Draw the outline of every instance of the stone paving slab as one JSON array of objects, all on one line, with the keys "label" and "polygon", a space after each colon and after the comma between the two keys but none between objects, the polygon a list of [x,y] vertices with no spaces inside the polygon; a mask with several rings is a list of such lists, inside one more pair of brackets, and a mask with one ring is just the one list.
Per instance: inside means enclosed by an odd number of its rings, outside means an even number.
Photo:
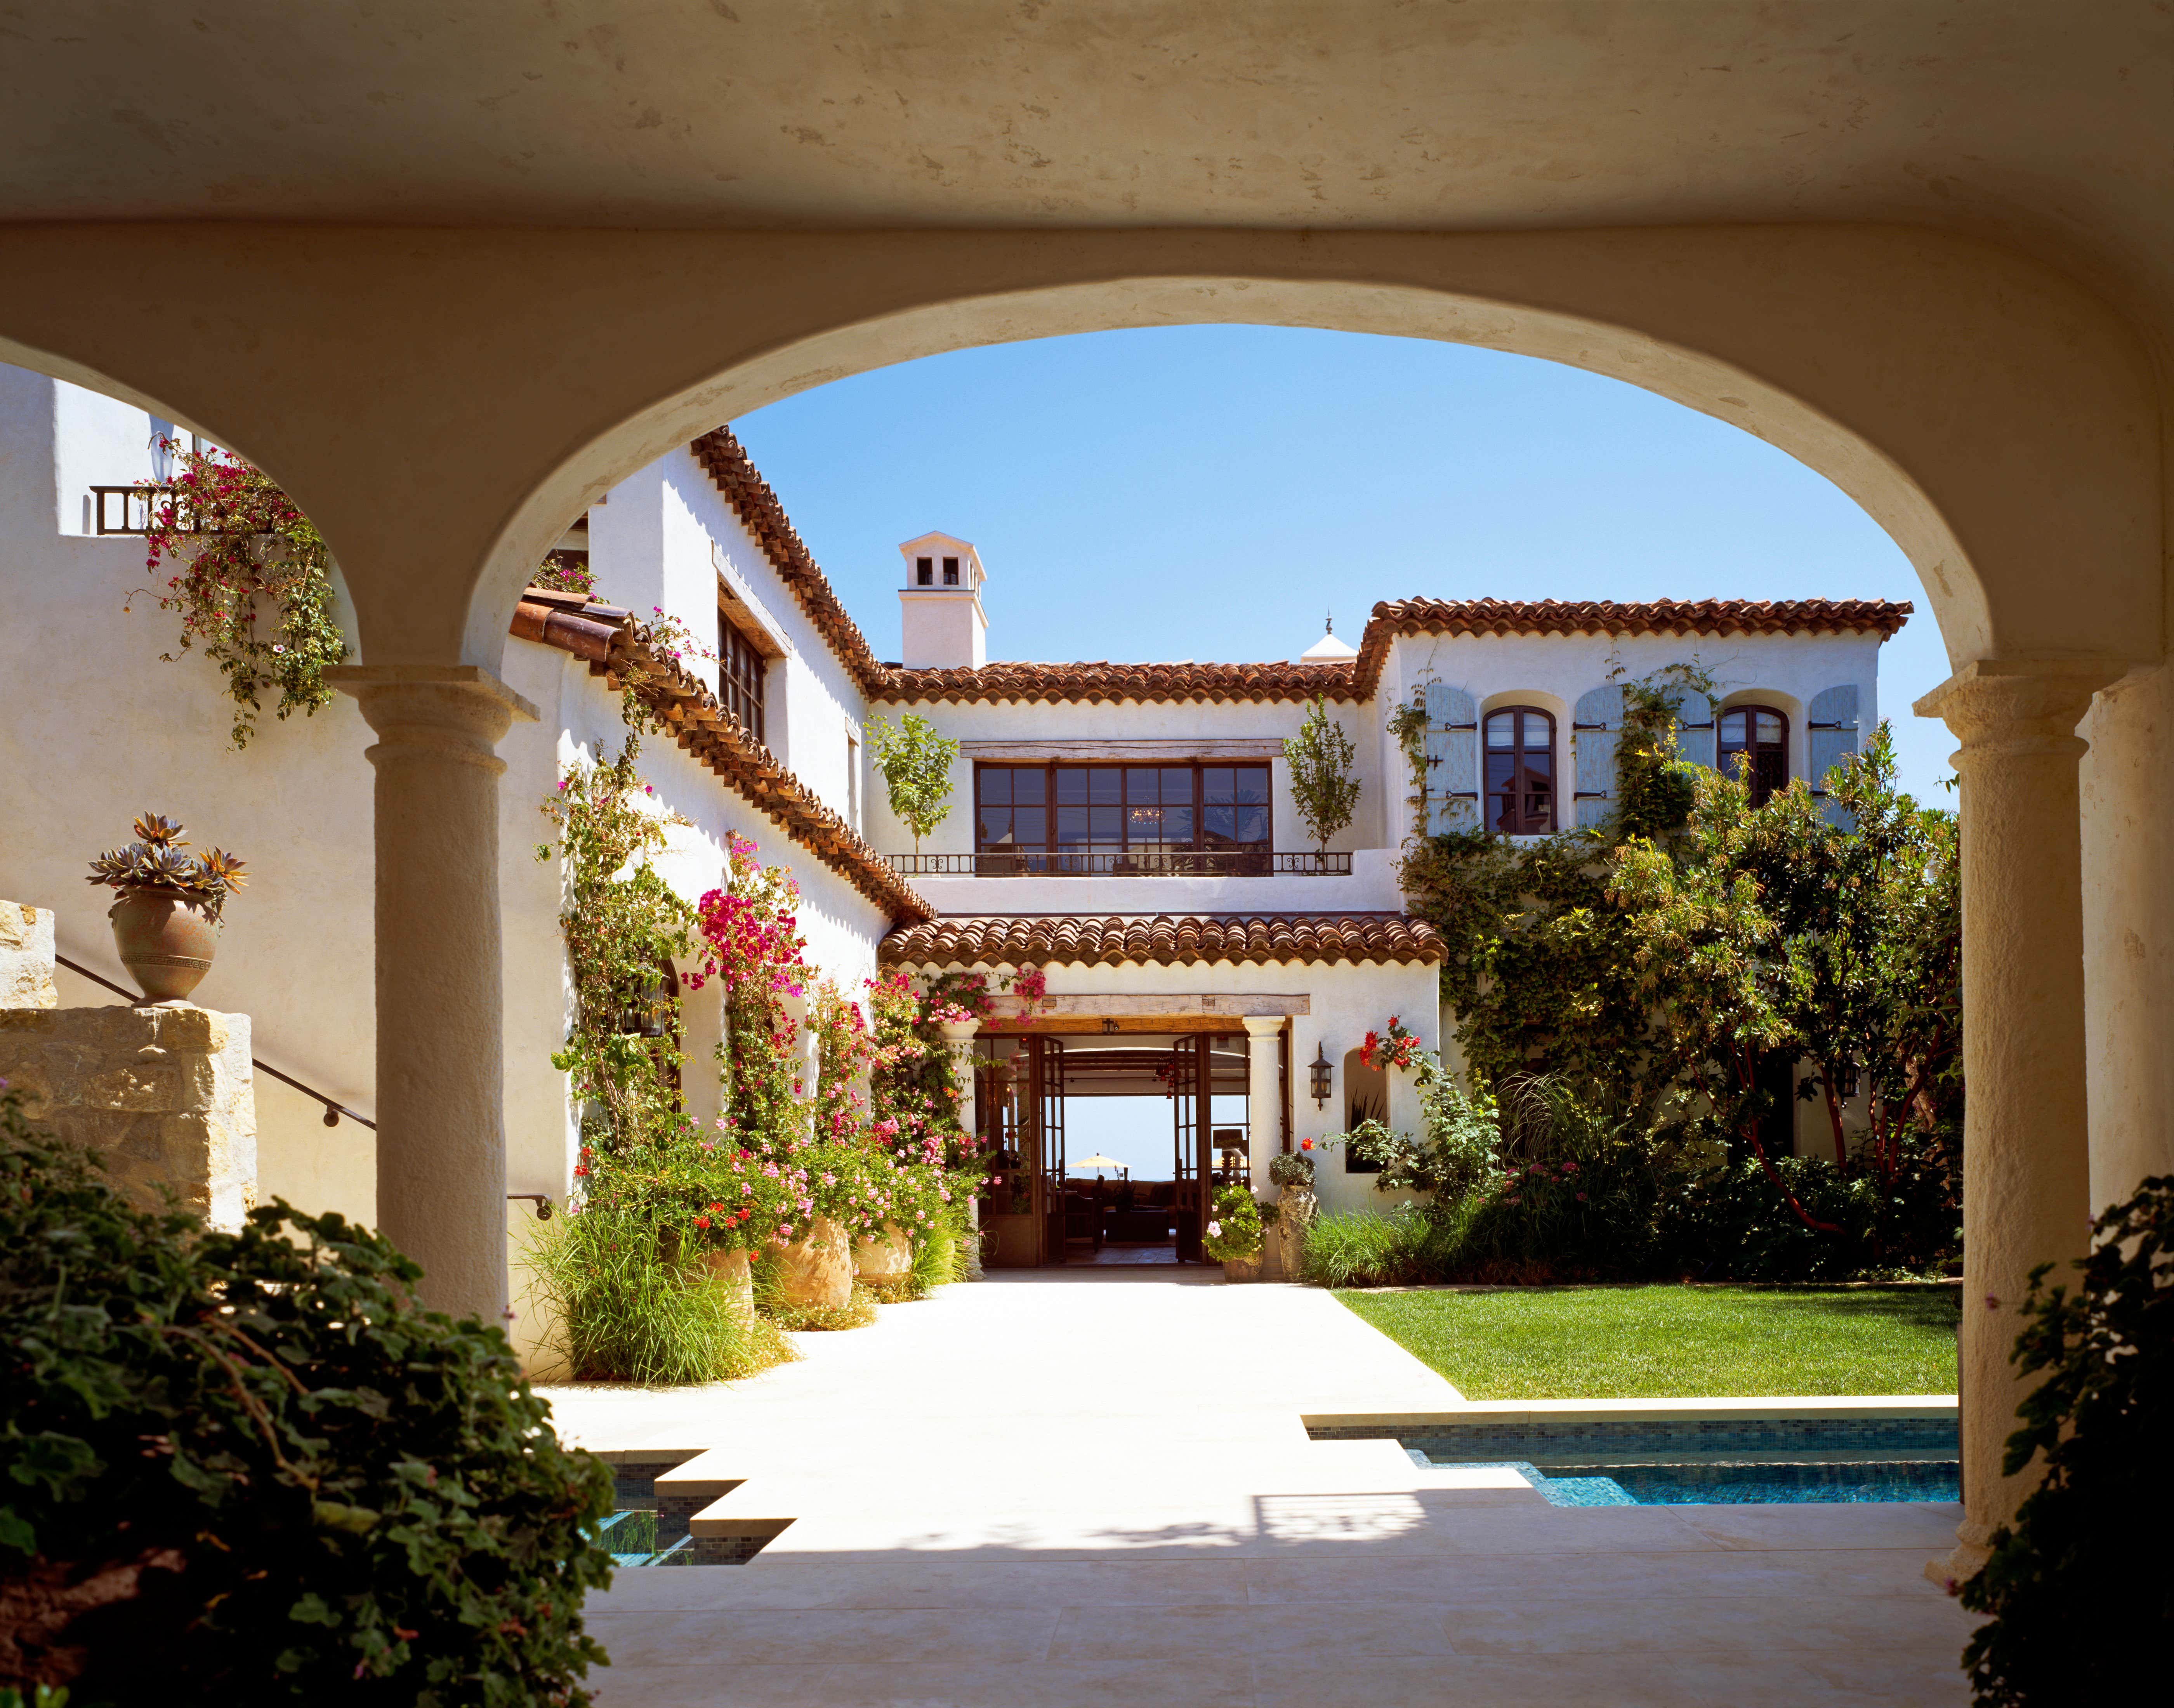
[{"label": "stone paving slab", "polygon": [[707,1448],[666,1478],[734,1489],[706,1510],[721,1524],[768,1515],[794,1522],[749,1565],[623,1572],[588,1615],[615,1663],[593,1680],[605,1708],[749,1702],[1071,1708],[1129,1702],[1247,1708],[1416,1704],[1961,1704],[1968,1617],[1920,1577],[1924,1558],[1949,1546],[1960,1510],[1935,1504],[1558,1509],[1499,1469],[1418,1467],[1391,1440],[1311,1440],[1302,1419],[1311,1414],[1454,1415],[1467,1406],[1451,1385],[1319,1290],[1223,1284],[1209,1273],[1112,1270],[1086,1276],[1028,1272],[950,1289],[852,1333],[798,1337],[805,1360],[735,1386],[664,1392],[549,1389],[562,1432],[595,1448]]}]

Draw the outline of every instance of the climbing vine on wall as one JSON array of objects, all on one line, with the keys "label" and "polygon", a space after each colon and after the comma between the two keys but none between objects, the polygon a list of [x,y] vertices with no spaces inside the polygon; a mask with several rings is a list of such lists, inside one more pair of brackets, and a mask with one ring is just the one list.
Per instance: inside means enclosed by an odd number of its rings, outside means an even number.
[{"label": "climbing vine on wall", "polygon": [[[1542,1068],[1561,1077],[1581,1094],[1649,1106],[1666,1076],[1655,1062],[1650,1004],[1636,988],[1632,944],[1621,912],[1608,898],[1610,853],[1629,836],[1671,838],[1687,823],[1693,797],[1690,770],[1674,755],[1676,712],[1687,695],[1712,693],[1712,680],[1694,667],[1677,665],[1625,686],[1615,813],[1603,828],[1514,840],[1476,830],[1416,837],[1407,844],[1399,872],[1410,908],[1439,931],[1448,949],[1441,976],[1441,998],[1452,1008],[1468,1068],[1481,1084],[1499,1085],[1511,1076]],[[1391,725],[1412,769],[1414,794],[1425,783],[1424,710]]]},{"label": "climbing vine on wall", "polygon": [[316,527],[276,483],[237,456],[216,448],[197,450],[163,437],[157,447],[175,460],[170,480],[139,482],[134,489],[148,516],[147,570],[170,570],[159,606],[181,613],[178,649],[161,657],[170,662],[199,646],[224,674],[234,709],[231,738],[237,748],[246,747],[266,695],[276,694],[275,715],[284,720],[298,710],[309,716],[334,696],[323,673],[348,656],[346,640],[333,617],[331,554]]}]

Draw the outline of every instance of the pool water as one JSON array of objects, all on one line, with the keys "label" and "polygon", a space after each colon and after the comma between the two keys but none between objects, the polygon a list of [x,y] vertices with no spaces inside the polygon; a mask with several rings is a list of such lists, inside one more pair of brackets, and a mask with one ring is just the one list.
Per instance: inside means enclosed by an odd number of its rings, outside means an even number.
[{"label": "pool water", "polygon": [[1412,1457],[1425,1467],[1492,1462],[1513,1467],[1554,1505],[1562,1506],[1917,1501],[1952,1502],[1960,1499],[1959,1462],[1951,1459],[1782,1460],[1702,1456],[1621,1463],[1571,1463],[1436,1458],[1419,1448],[1409,1448]]},{"label": "pool water", "polygon": [[1952,1415],[1827,1419],[1755,1418],[1501,1423],[1430,1426],[1425,1434],[1376,1426],[1315,1428],[1316,1438],[1393,1437],[1422,1467],[1487,1466],[1515,1469],[1553,1504],[1565,1506],[1786,1503],[1954,1502],[1960,1499],[1959,1432]]}]

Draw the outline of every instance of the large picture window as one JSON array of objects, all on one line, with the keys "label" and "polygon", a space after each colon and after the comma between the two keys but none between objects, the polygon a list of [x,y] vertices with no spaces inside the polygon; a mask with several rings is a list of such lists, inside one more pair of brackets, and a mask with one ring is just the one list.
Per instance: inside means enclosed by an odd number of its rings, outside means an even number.
[{"label": "large picture window", "polygon": [[1203,863],[1191,856],[1220,854],[1223,864],[1241,868],[1257,859],[1264,871],[1273,845],[1268,764],[1111,766],[982,765],[976,771],[976,848],[983,855],[1023,857],[1029,869],[1062,872],[1186,870]]},{"label": "large picture window", "polygon": [[1541,835],[1554,831],[1554,750],[1555,722],[1551,715],[1536,708],[1512,707],[1488,713],[1484,722],[1484,813],[1487,829],[1500,834]]},{"label": "large picture window", "polygon": [[720,700],[724,709],[738,719],[758,742],[766,742],[764,711],[765,689],[768,661],[721,610],[718,625],[718,651],[720,664]]},{"label": "large picture window", "polygon": [[1781,711],[1764,706],[1739,706],[1724,711],[1718,727],[1718,767],[1724,776],[1746,781],[1753,806],[1761,805],[1775,792],[1787,786],[1787,719]]}]

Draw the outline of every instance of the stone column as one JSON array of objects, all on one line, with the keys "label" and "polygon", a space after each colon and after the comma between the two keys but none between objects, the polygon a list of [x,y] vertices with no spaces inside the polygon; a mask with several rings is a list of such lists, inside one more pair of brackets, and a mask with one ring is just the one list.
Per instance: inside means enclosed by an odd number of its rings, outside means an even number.
[{"label": "stone column", "polygon": [[1277,1039],[1285,1023],[1283,1016],[1247,1016],[1241,1019],[1248,1039],[1248,1162],[1252,1190],[1257,1198],[1273,1198],[1275,1190],[1267,1171],[1281,1147],[1282,1094]]},{"label": "stone column", "polygon": [[516,716],[533,722],[536,709],[479,666],[344,666],[327,674],[354,698],[379,739],[367,752],[375,769],[377,1212],[380,1230],[425,1270],[419,1299],[433,1310],[502,1322],[508,1305],[500,906],[498,858],[498,778],[505,766],[494,750]]},{"label": "stone column", "polygon": [[1960,739],[1964,1052],[1967,1096],[1964,1150],[1965,1271],[1960,1345],[1961,1454],[1967,1512],[1953,1554],[1927,1569],[1934,1578],[1968,1576],[1985,1563],[1991,1533],[2011,1516],[2037,1478],[2001,1475],[2003,1451],[2026,1387],[2009,1363],[2029,1271],[2042,1261],[2066,1262],[2085,1250],[2090,1215],[2078,763],[2086,745],[2074,732],[2096,689],[2120,675],[2120,668],[2092,660],[1984,660],[1971,664],[1916,704],[1919,715],[1940,716]]},{"label": "stone column", "polygon": [[[960,1125],[971,1137],[978,1138],[977,1099],[974,1060],[974,1040],[980,1022],[972,1020],[940,1023],[955,1078],[963,1092],[956,1110]],[[965,1278],[976,1282],[983,1277],[980,1254],[978,1216],[980,1199],[977,1192],[966,1204],[970,1234]]]},{"label": "stone column", "polygon": [[977,1132],[977,1111],[974,1054],[974,1042],[980,1022],[971,1020],[940,1023],[953,1073],[963,1093],[957,1109],[960,1124],[970,1135]]}]

